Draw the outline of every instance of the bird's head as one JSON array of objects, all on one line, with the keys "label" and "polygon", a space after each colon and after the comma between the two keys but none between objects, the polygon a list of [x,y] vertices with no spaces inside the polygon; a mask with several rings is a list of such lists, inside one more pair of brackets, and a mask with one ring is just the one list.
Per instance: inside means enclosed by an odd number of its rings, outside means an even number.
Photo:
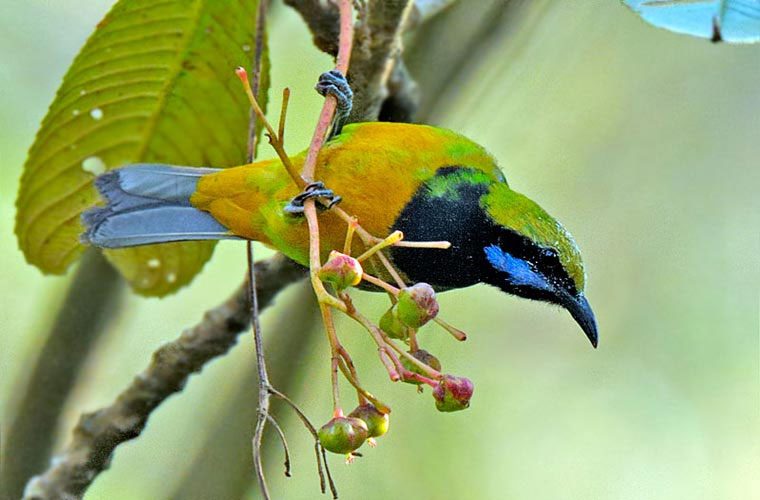
[{"label": "bird's head", "polygon": [[553,303],[567,309],[583,330],[593,346],[597,347],[598,337],[596,321],[592,310],[584,294],[585,282],[585,273],[579,249],[572,237],[559,222],[529,198],[512,190],[504,183],[494,183],[480,200],[481,206],[492,222],[494,230],[485,237],[482,257],[487,276],[482,281],[498,287],[504,291],[521,297]]}]

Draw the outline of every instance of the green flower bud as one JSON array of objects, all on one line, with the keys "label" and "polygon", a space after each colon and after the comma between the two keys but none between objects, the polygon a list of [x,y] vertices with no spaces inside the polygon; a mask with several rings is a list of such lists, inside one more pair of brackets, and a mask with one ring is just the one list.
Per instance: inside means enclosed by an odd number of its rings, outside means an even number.
[{"label": "green flower bud", "polygon": [[397,305],[394,305],[384,313],[379,322],[379,327],[390,337],[395,339],[404,340],[408,339],[408,327],[398,319],[397,310]]},{"label": "green flower bud", "polygon": [[338,454],[348,454],[360,447],[369,438],[367,425],[362,419],[351,417],[335,417],[319,429],[318,435],[321,445],[328,451]]},{"label": "green flower bud", "polygon": [[[415,351],[408,351],[413,357],[437,371],[441,371],[441,364],[437,357],[422,349],[419,349]],[[401,362],[405,369],[414,373],[428,377],[429,375],[423,371],[420,367],[405,357],[400,357]],[[417,385],[422,384],[419,381],[411,379],[404,379],[405,382]]]},{"label": "green flower bud", "polygon": [[333,250],[330,253],[327,261],[320,269],[318,275],[323,282],[329,283],[339,290],[358,285],[361,281],[363,273],[362,267],[358,260],[348,255]]},{"label": "green flower bud", "polygon": [[403,323],[412,328],[419,328],[435,317],[438,313],[439,307],[433,288],[428,283],[418,283],[412,286],[403,289],[398,293],[397,312],[398,319]]},{"label": "green flower bud", "polygon": [[464,377],[458,377],[450,375],[444,375],[443,379],[439,381],[438,385],[434,388],[433,393],[436,403],[436,408],[442,412],[450,412],[462,410],[469,407],[471,397],[474,391],[474,385],[470,380]]},{"label": "green flower bud", "polygon": [[379,437],[383,435],[387,432],[389,424],[389,415],[381,412],[371,403],[368,403],[357,406],[348,416],[360,419],[365,422],[368,429],[368,435],[370,438]]}]

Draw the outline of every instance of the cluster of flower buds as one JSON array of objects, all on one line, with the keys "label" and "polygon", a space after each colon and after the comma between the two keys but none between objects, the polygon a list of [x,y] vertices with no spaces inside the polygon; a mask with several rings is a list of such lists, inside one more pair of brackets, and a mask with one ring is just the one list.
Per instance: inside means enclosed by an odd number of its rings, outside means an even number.
[{"label": "cluster of flower buds", "polygon": [[374,438],[382,436],[387,432],[389,425],[389,417],[387,413],[383,413],[370,403],[365,403],[356,407],[348,416],[344,416],[341,412],[318,430],[319,441],[325,450],[338,454],[349,455],[368,441],[374,446]]},{"label": "cluster of flower buds", "polygon": [[363,274],[363,268],[358,260],[348,255],[332,250],[329,255],[327,261],[320,269],[318,275],[321,280],[334,286],[336,290],[342,291],[347,288],[355,286],[361,282]]},{"label": "cluster of flower buds", "polygon": [[[440,310],[434,289],[428,283],[418,283],[401,289],[396,296],[395,302],[380,319],[379,328],[390,338],[404,341],[410,345],[409,356],[401,356],[402,380],[420,386],[424,384],[431,386],[437,409],[443,412],[450,412],[467,409],[475,387],[469,379],[441,373],[441,363],[434,355],[418,347],[415,335],[417,330],[435,318]],[[388,431],[389,419],[387,412],[380,411],[374,404],[361,402],[358,406],[346,416],[338,409],[332,419],[319,429],[318,437],[323,449],[334,453],[346,455],[348,460],[354,456],[354,452],[366,442],[374,446],[374,439],[383,435]],[[332,250],[327,261],[319,271],[319,278],[339,291],[358,285],[363,277],[363,270],[359,261],[351,256]]]}]

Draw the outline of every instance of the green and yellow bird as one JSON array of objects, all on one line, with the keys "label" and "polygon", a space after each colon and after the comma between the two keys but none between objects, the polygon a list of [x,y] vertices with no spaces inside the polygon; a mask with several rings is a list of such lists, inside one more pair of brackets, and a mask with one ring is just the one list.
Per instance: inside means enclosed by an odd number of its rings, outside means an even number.
[{"label": "green and yellow bird", "polygon": [[[325,144],[318,156],[316,171],[320,180],[342,198],[342,209],[358,218],[364,229],[380,237],[399,229],[409,241],[449,241],[452,245],[448,250],[392,247],[388,254],[399,271],[411,282],[426,282],[441,290],[465,287],[479,283],[491,284],[512,295],[558,304],[568,310],[595,347],[598,340],[596,321],[584,293],[585,275],[579,248],[563,226],[533,201],[511,189],[493,159],[481,146],[454,132],[426,125],[372,122],[349,125]],[[285,210],[299,191],[279,160],[267,160],[228,169],[199,168],[149,164],[130,165],[101,175],[95,184],[108,204],[85,212],[83,241],[99,247],[116,248],[183,240],[244,239],[259,241],[278,250],[302,265],[308,265],[308,232],[305,218]],[[347,224],[327,209],[319,214],[323,260],[331,249],[343,248]],[[291,159],[297,168],[304,162],[304,152]]]}]

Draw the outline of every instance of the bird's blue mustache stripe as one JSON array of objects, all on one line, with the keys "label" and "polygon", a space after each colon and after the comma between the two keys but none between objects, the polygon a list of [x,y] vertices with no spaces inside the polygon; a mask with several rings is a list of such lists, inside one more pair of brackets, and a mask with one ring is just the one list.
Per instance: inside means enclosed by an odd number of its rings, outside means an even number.
[{"label": "bird's blue mustache stripe", "polygon": [[553,288],[545,278],[540,274],[533,270],[532,266],[526,261],[515,257],[495,245],[491,245],[484,248],[487,259],[495,269],[505,272],[510,283],[515,286],[525,286],[543,290],[552,290]]}]

